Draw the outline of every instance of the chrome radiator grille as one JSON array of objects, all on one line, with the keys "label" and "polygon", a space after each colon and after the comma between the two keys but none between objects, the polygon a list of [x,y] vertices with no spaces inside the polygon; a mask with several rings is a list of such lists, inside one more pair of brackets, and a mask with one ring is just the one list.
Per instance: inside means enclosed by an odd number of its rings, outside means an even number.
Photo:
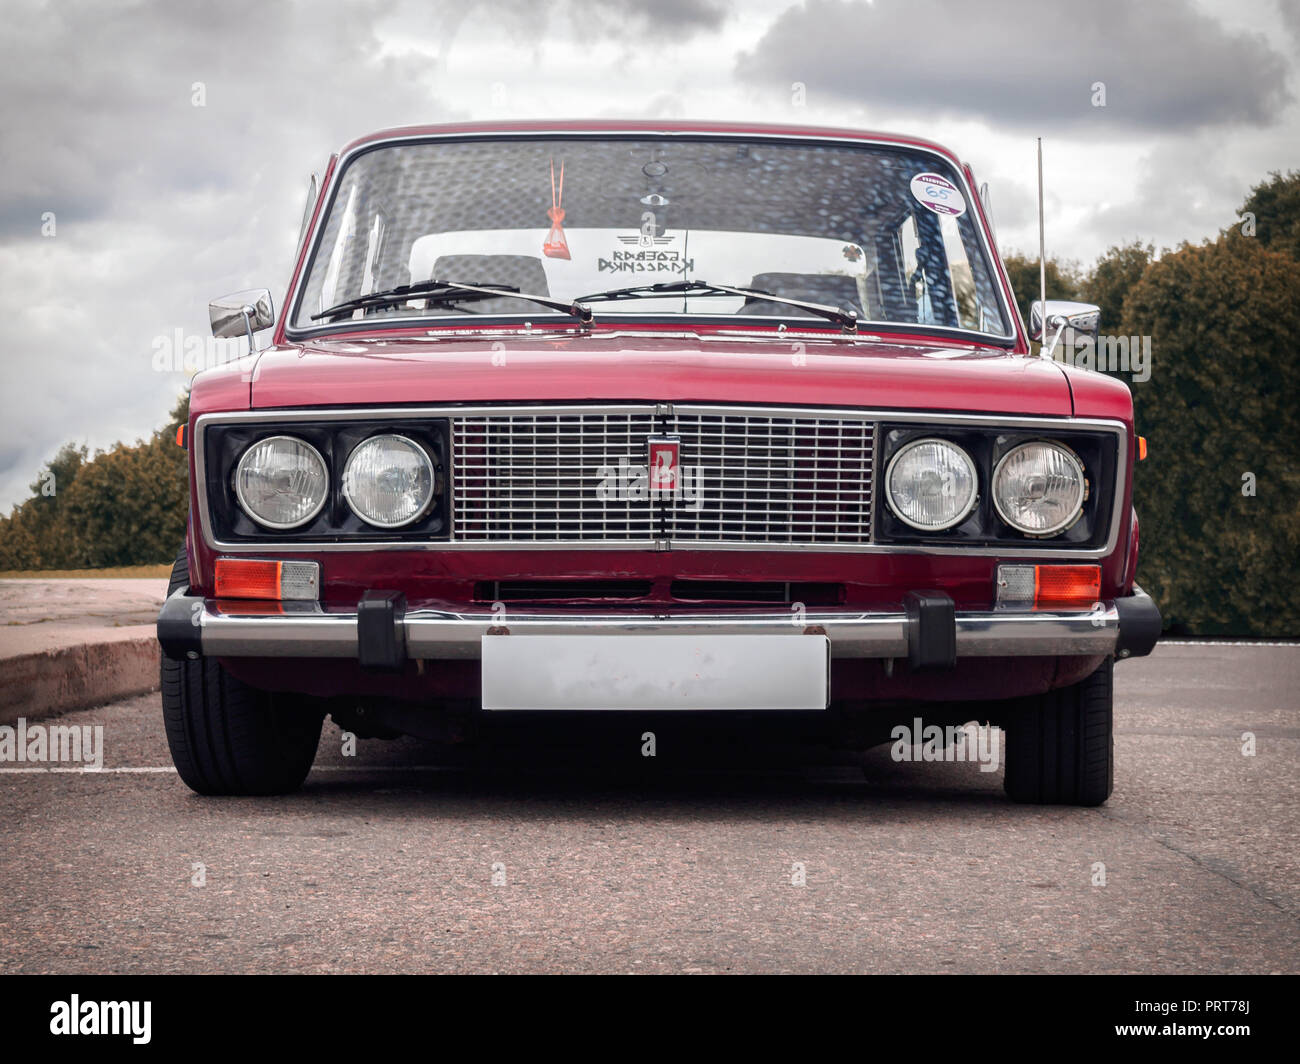
[{"label": "chrome radiator grille", "polygon": [[873,423],[832,417],[778,416],[750,411],[706,413],[679,407],[669,419],[670,433],[680,436],[683,466],[697,465],[702,475],[700,506],[677,497],[667,508],[667,537],[675,541],[809,545],[865,544],[870,541],[873,443]]},{"label": "chrome radiator grille", "polygon": [[485,414],[452,418],[453,539],[466,542],[571,541],[654,541],[660,523],[649,499],[602,499],[599,490],[605,471],[644,461],[647,439],[657,428],[654,406],[584,411]]},{"label": "chrome radiator grille", "polygon": [[[453,542],[493,544],[592,542],[639,545],[665,541],[683,546],[727,545],[788,547],[864,545],[870,541],[874,428],[872,421],[787,411],[678,405],[658,411],[652,406],[512,410],[466,414],[452,417]],[[680,463],[693,498],[678,493],[646,497],[644,470],[649,436],[680,437]]]}]

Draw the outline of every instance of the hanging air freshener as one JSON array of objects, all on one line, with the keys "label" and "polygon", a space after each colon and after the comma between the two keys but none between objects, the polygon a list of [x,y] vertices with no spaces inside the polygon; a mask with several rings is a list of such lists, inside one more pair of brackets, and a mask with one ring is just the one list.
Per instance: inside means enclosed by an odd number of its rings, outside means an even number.
[{"label": "hanging air freshener", "polygon": [[552,193],[552,205],[546,213],[553,223],[543,246],[543,254],[547,257],[567,260],[571,258],[562,225],[565,213],[561,206],[563,193],[564,163],[562,159],[558,189],[557,189],[553,158],[550,165]]}]

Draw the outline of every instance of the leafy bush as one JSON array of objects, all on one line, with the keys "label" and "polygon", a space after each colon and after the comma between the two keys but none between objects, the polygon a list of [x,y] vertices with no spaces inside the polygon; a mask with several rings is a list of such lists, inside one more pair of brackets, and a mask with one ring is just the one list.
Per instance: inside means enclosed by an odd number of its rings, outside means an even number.
[{"label": "leafy bush", "polygon": [[[1040,298],[1040,268],[1037,256],[1030,258],[1012,250],[1002,257],[1016,300],[1026,323],[1030,321],[1029,305]],[[1073,263],[1062,263],[1049,259],[1046,266],[1046,287],[1048,299],[1076,300],[1081,299],[1080,290],[1082,282],[1077,265]]]},{"label": "leafy bush", "polygon": [[1244,233],[1253,228],[1255,236],[1262,246],[1300,261],[1300,172],[1293,171],[1284,175],[1273,171],[1268,180],[1253,188],[1238,214],[1243,220],[1238,231]]},{"label": "leafy bush", "polygon": [[9,516],[0,518],[0,569],[69,569],[170,562],[184,535],[188,509],[188,472],[186,452],[175,444],[176,428],[188,418],[188,399],[183,397],[171,413],[168,424],[143,441],[131,445],[121,444],[88,458],[86,447],[66,444],[30,486],[34,496],[15,507]]},{"label": "leafy bush", "polygon": [[1101,257],[1080,287],[1082,300],[1097,305],[1100,309],[1100,328],[1102,333],[1119,332],[1125,300],[1141,279],[1146,269],[1155,257],[1154,246],[1135,240],[1128,244],[1110,247]]},{"label": "leafy bush", "polygon": [[1300,390],[1300,365],[1292,352],[1300,329],[1300,263],[1232,230],[1214,242],[1168,252],[1147,266],[1125,300],[1119,333],[1153,336],[1153,372],[1149,381],[1133,386],[1138,431],[1150,440],[1150,458],[1136,469],[1135,502],[1141,522],[1140,579],[1161,606],[1167,625],[1199,634],[1300,635],[1300,420],[1295,403]]}]

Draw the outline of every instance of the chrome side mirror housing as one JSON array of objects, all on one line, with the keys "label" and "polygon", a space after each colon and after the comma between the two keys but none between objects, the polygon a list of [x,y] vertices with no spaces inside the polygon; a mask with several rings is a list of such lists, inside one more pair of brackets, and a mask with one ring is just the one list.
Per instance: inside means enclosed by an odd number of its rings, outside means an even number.
[{"label": "chrome side mirror housing", "polygon": [[[1099,330],[1100,308],[1092,304],[1060,300],[1046,300],[1046,316],[1047,330],[1053,330],[1058,334],[1067,327],[1078,333],[1084,333],[1097,337]],[[1043,304],[1035,299],[1030,308],[1029,335],[1032,340],[1043,342],[1044,334],[1044,322]]]},{"label": "chrome side mirror housing", "polygon": [[218,338],[231,338],[247,334],[250,354],[256,351],[254,333],[273,327],[275,319],[271,292],[266,289],[244,291],[225,296],[209,303],[210,322],[213,335]]}]

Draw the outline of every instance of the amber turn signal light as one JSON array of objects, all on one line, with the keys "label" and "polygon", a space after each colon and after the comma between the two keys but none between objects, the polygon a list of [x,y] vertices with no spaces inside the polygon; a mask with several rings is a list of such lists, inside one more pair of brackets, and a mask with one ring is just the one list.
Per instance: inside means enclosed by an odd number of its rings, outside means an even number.
[{"label": "amber turn signal light", "polygon": [[1146,460],[1148,451],[1148,446],[1146,437],[1142,436],[1137,436],[1137,453],[1138,461],[1142,461]]},{"label": "amber turn signal light", "polygon": [[220,599],[300,600],[314,600],[319,598],[319,564],[314,562],[227,558],[216,559],[215,568],[215,596]]},{"label": "amber turn signal light", "polygon": [[1069,607],[1090,608],[1100,597],[1100,565],[1050,565],[999,565],[997,572],[997,604],[1007,606],[1030,606],[1034,608]]}]

